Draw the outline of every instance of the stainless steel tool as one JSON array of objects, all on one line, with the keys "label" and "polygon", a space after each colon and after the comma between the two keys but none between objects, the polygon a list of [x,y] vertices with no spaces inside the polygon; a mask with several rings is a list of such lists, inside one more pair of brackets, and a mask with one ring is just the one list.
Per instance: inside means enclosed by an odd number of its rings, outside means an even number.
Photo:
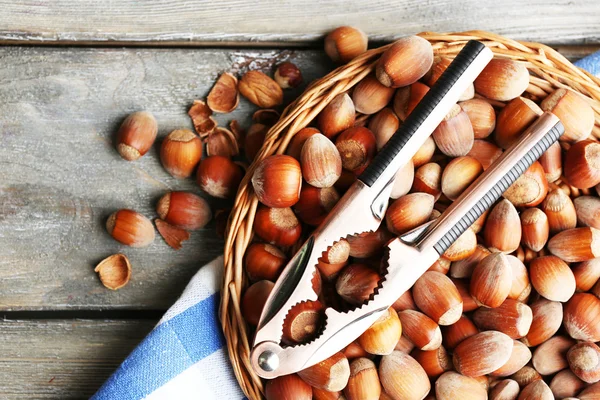
[{"label": "stainless steel tool", "polygon": [[250,361],[257,374],[265,378],[271,378],[296,372],[328,358],[358,337],[405,291],[412,286],[417,279],[474,220],[501,195],[504,190],[551,144],[562,134],[562,128],[556,116],[546,114],[509,150],[491,167],[438,219],[390,243],[387,269],[377,290],[368,302],[349,312],[340,312],[330,308],[326,309],[325,327],[316,339],[306,344],[285,347],[281,342],[284,320],[292,307],[304,301],[318,299],[311,282],[318,260],[334,243],[347,236],[376,230],[381,223],[387,208],[394,177],[399,168],[409,161],[465,90],[492,58],[492,52],[479,42],[471,41],[464,48],[370,165],[332,210],[326,220],[317,228],[287,265],[267,301],[258,326]]}]

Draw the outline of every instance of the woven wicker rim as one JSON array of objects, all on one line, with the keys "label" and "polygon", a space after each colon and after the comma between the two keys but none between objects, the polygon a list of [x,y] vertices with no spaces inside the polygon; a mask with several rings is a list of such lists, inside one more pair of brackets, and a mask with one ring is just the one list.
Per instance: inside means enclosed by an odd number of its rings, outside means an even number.
[{"label": "woven wicker rim", "polygon": [[[243,270],[243,256],[252,238],[252,227],[258,202],[251,188],[250,179],[258,162],[271,155],[284,153],[292,137],[301,129],[307,126],[336,95],[347,91],[373,71],[378,58],[391,44],[368,51],[308,86],[305,92],[285,109],[277,123],[268,131],[264,144],[241,182],[229,220],[224,253],[225,268],[220,317],[233,369],[241,388],[250,399],[261,399],[263,391],[261,379],[253,372],[249,363],[250,347],[247,328],[240,311],[241,292],[247,283]],[[543,99],[557,88],[567,88],[582,94],[595,111],[595,124],[592,135],[600,139],[600,80],[589,73],[576,67],[557,51],[543,44],[517,41],[484,31],[468,31],[466,32],[441,34],[429,32],[417,34],[432,43],[435,54],[453,58],[468,40],[478,40],[491,48],[496,58],[507,58],[523,63],[530,72],[530,84],[526,91],[529,97],[535,100]]]}]

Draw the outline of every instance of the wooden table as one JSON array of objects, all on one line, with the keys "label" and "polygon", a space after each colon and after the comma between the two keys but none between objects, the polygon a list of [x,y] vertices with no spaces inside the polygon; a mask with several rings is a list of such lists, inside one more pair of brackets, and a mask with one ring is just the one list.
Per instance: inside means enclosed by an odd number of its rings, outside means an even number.
[{"label": "wooden table", "polygon": [[[221,253],[222,241],[216,238],[214,223],[195,233],[180,252],[173,251],[159,238],[147,249],[124,248],[109,237],[103,226],[109,213],[127,206],[153,218],[156,201],[167,190],[199,190],[192,180],[176,181],[161,168],[155,149],[134,164],[122,161],[114,149],[115,130],[126,114],[143,108],[154,113],[159,122],[159,136],[163,137],[174,128],[191,126],[186,111],[194,99],[204,97],[222,71],[238,73],[257,68],[267,71],[282,60],[290,60],[300,66],[307,82],[328,72],[333,66],[322,53],[320,39],[331,28],[346,24],[359,26],[377,43],[426,30],[439,32],[484,29],[518,39],[546,42],[574,59],[600,48],[600,4],[597,0],[505,1],[480,0],[456,1],[441,0],[423,1],[395,0],[362,2],[357,0],[251,1],[166,0],[97,2],[93,0],[16,2],[0,0],[0,188],[0,316],[0,398],[85,398],[91,395],[154,325],[199,267]],[[131,284],[116,292],[108,291],[99,282],[93,268],[100,259],[119,251],[125,252],[134,264]],[[222,125],[235,118],[246,124],[252,109],[244,100],[233,114],[217,116]],[[210,200],[215,209],[228,204]]]}]

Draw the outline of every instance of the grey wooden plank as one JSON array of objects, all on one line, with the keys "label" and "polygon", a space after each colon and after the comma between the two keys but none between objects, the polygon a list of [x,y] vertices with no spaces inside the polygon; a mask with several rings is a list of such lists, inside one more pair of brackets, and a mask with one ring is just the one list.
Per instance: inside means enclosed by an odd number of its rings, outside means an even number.
[{"label": "grey wooden plank", "polygon": [[[175,180],[164,171],[158,160],[156,148],[140,160],[130,163],[119,158],[113,143],[116,127],[129,112],[141,109],[151,110],[157,117],[161,138],[177,127],[192,127],[186,110],[194,99],[204,97],[222,71],[240,72],[250,68],[263,68],[266,72],[275,63],[288,59],[298,64],[308,81],[325,73],[331,67],[322,54],[314,51],[142,49],[113,49],[0,47],[0,241],[0,310],[111,309],[165,309],[175,300],[191,277],[200,267],[221,253],[222,241],[216,238],[213,224],[194,234],[181,251],[171,250],[158,235],[154,243],[147,248],[133,249],[120,245],[105,232],[104,223],[109,214],[120,208],[132,208],[151,218],[155,217],[154,207],[161,195],[167,190],[188,190],[201,193],[194,180]],[[102,287],[93,270],[95,264],[108,255],[120,251],[129,256],[133,269],[131,283],[116,293]],[[233,114],[216,116],[223,125],[235,117],[248,127],[248,118],[254,109],[248,102],[243,101]],[[228,202],[211,200],[213,208],[224,207]],[[294,92],[285,92],[289,99],[299,93],[301,87]]]},{"label": "grey wooden plank", "polygon": [[307,43],[317,40],[328,30],[341,25],[355,25],[366,31],[374,40],[386,40],[423,31],[452,32],[475,29],[484,29],[518,39],[567,44],[600,43],[600,3],[596,0],[547,0],[522,1],[468,0],[464,1],[444,0],[419,1],[415,0],[388,0],[384,1],[338,0],[331,1],[307,0],[258,1],[228,0],[215,2],[210,0],[193,0],[182,2],[175,0],[153,0],[140,2],[135,0],[100,2],[93,0],[65,0],[26,2],[2,0],[0,4],[0,41],[18,43],[87,43],[203,45],[209,43],[272,43],[276,42]]},{"label": "grey wooden plank", "polygon": [[92,395],[152,328],[156,322],[140,320],[116,321],[62,320],[20,321],[0,320],[0,399],[85,399]]}]

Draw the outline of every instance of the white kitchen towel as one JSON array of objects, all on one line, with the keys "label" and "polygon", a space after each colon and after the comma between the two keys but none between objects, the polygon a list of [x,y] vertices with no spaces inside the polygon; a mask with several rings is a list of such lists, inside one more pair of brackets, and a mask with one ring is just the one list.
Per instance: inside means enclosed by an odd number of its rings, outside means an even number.
[{"label": "white kitchen towel", "polygon": [[[94,400],[136,400],[140,399],[161,400],[165,399],[182,400],[190,399],[213,400],[236,400],[244,398],[232,371],[218,318],[219,294],[223,270],[223,258],[219,257],[201,269],[187,286],[180,299],[169,309],[155,328],[129,356],[92,398]],[[600,51],[575,63],[579,67],[583,68],[600,77]]]},{"label": "white kitchen towel", "polygon": [[240,400],[245,398],[237,383],[230,364],[224,339],[218,317],[218,312],[223,270],[223,258],[219,257],[200,269],[188,285],[180,298],[165,314],[154,329],[128,357],[92,398],[94,400],[135,400],[139,399],[158,400],[166,399],[173,400],[199,399],[206,400]]}]

